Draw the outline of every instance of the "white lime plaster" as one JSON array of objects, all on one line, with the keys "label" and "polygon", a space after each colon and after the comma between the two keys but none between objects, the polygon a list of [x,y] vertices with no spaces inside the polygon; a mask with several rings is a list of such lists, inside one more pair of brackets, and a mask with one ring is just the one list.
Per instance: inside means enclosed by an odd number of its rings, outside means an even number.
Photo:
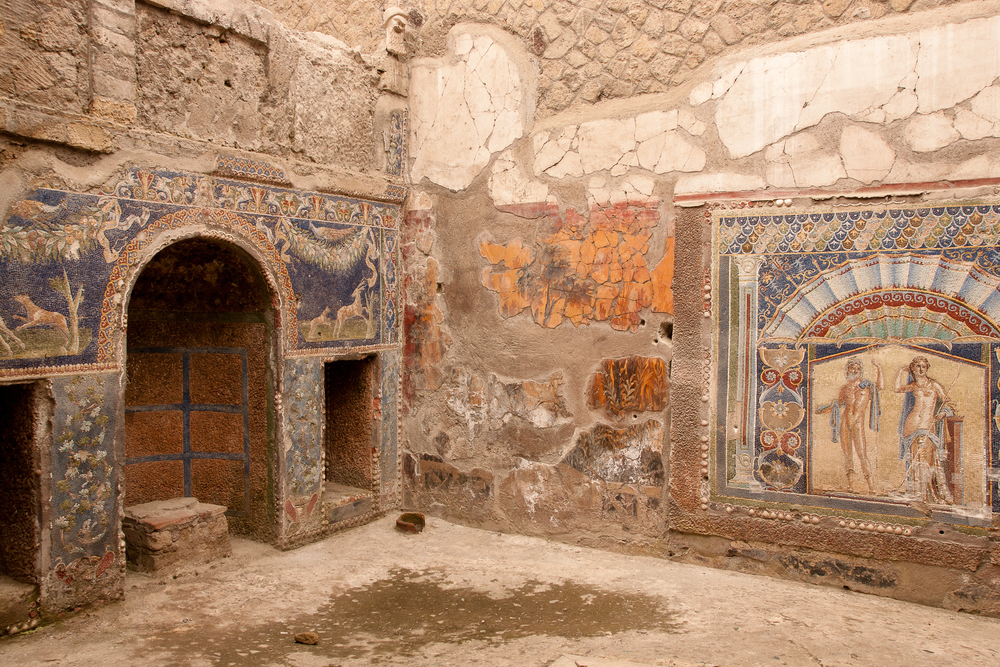
[{"label": "white lime plaster", "polygon": [[548,186],[543,183],[529,179],[511,153],[509,151],[500,155],[494,163],[489,180],[489,190],[495,206],[511,205],[542,202],[548,198]]},{"label": "white lime plaster", "polygon": [[494,153],[504,150],[523,134],[533,110],[533,82],[522,49],[515,41],[486,27],[459,26],[454,27],[449,40],[450,55],[444,59],[414,61],[411,72],[411,149],[414,159],[410,173],[415,183],[424,178],[453,190],[465,189],[488,163]]}]

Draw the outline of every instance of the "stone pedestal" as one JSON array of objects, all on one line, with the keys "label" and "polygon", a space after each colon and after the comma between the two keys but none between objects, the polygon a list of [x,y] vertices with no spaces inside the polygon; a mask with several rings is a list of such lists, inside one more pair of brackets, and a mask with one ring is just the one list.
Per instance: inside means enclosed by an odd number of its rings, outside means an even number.
[{"label": "stone pedestal", "polygon": [[143,572],[153,572],[181,563],[200,563],[231,555],[232,551],[225,514],[226,507],[202,503],[194,498],[176,498],[171,500],[146,503],[126,508],[123,527],[126,543],[126,556],[129,567]]}]

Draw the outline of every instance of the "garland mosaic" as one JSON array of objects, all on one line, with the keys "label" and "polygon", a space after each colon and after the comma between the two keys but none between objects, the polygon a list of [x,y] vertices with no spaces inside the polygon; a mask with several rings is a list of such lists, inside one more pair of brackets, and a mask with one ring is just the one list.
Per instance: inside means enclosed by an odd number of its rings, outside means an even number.
[{"label": "garland mosaic", "polygon": [[[266,276],[273,284],[275,313],[285,332],[285,352],[390,344],[398,340],[398,324],[396,235],[400,219],[400,205],[242,182],[217,177],[133,168],[98,194],[82,194],[42,187],[14,204],[0,229],[0,267],[6,278],[0,289],[0,377],[54,375],[69,369],[94,371],[114,368],[123,332],[123,306],[134,277],[164,233],[190,233],[242,244],[267,266]],[[247,163],[245,169],[266,167]],[[228,166],[238,171],[238,161]]]},{"label": "garland mosaic", "polygon": [[715,359],[718,405],[714,423],[712,494],[716,499],[745,498],[833,510],[868,512],[913,519],[924,517],[928,507],[935,520],[974,526],[990,525],[1000,508],[1000,205],[991,201],[939,207],[880,206],[807,213],[717,209],[711,215],[714,232],[713,284],[705,288],[716,300],[705,300],[720,334]]}]

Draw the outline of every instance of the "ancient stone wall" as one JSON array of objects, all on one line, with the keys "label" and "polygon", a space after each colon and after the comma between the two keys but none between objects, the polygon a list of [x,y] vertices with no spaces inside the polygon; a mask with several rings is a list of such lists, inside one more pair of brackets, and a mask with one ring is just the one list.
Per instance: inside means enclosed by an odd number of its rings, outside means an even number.
[{"label": "ancient stone wall", "polygon": [[[1000,431],[994,419],[999,384],[994,306],[998,220],[994,86],[1000,70],[996,3],[963,3],[936,9],[920,3],[826,3],[747,5],[786,17],[690,65],[679,64],[667,86],[552,112],[549,50],[479,23],[457,23],[438,38],[425,21],[422,45],[436,38],[444,50],[411,61],[411,193],[402,241],[406,278],[403,476],[410,505],[481,525],[823,583],[955,608],[1000,614],[996,593]],[[574,66],[573,46],[557,58],[566,71]],[[698,41],[718,31],[716,14]],[[821,18],[794,24],[797,12]],[[723,15],[737,3],[712,3]]]},{"label": "ancient stone wall", "polygon": [[[866,21],[919,12],[939,6],[956,4],[956,0],[593,0],[414,0],[400,3],[421,31],[418,55],[437,55],[444,51],[447,32],[457,23],[468,22],[493,25],[515,36],[537,60],[540,71],[539,116],[546,116],[571,107],[587,106],[601,100],[626,98],[669,90],[689,80],[716,57],[729,50],[770,43],[839,26],[855,26]],[[272,10],[278,20],[295,29],[325,32],[364,50],[373,48],[381,37],[381,5],[357,2],[344,4],[305,3],[282,0],[263,0],[262,4]]]}]

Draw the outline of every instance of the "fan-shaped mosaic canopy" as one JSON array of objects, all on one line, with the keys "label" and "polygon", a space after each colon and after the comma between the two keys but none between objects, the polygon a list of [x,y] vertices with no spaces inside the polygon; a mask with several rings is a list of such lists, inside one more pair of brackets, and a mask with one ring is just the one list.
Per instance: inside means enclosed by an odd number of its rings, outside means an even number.
[{"label": "fan-shaped mosaic canopy", "polygon": [[800,287],[781,305],[762,333],[762,342],[863,343],[893,340],[928,343],[935,342],[952,343],[1000,340],[1000,329],[996,324],[1000,319],[1000,277],[984,271],[974,263],[953,261],[940,256],[906,254],[899,256],[882,255],[849,261],[816,277]]}]

